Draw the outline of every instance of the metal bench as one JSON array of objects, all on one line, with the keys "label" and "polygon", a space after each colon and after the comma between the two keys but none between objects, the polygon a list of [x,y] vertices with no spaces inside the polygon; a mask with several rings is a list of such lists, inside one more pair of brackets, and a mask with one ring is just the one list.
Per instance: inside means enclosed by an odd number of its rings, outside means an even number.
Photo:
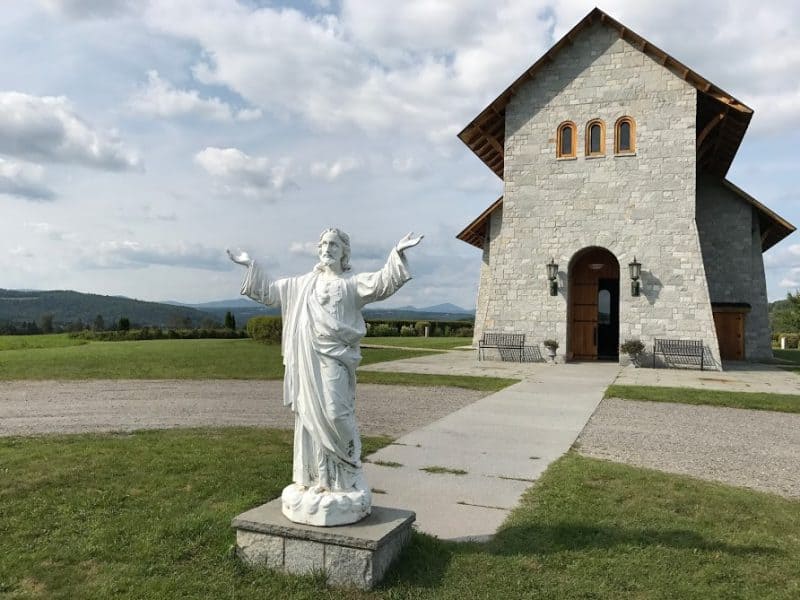
[{"label": "metal bench", "polygon": [[478,344],[478,360],[483,359],[483,350],[486,348],[497,348],[503,361],[510,360],[515,360],[522,363],[524,350],[525,334],[489,332],[484,332]]},{"label": "metal bench", "polygon": [[682,362],[687,365],[682,359],[697,358],[699,358],[700,369],[704,370],[704,346],[702,340],[687,340],[659,339],[654,339],[653,356],[653,369],[656,365],[656,355],[659,354],[663,355],[666,361],[667,357],[681,359],[677,362]]}]

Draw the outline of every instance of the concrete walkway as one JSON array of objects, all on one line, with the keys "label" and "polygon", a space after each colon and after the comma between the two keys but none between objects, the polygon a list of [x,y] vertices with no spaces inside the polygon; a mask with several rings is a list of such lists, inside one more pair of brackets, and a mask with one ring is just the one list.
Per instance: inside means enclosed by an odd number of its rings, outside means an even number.
[{"label": "concrete walkway", "polygon": [[[616,377],[620,366],[612,363],[592,363],[560,365],[477,362],[473,352],[449,352],[443,355],[427,356],[365,367],[365,370],[390,370],[395,372],[440,373],[525,378],[521,382],[489,396],[405,436],[371,456],[366,468],[369,483],[375,491],[374,504],[409,509],[417,512],[417,524],[421,531],[451,540],[483,540],[493,535],[523,494],[551,463],[570,448],[600,402],[605,389]],[[431,473],[420,470],[426,467],[439,467],[450,470],[464,470],[467,474]],[[398,463],[402,466],[385,466],[381,463]]]}]

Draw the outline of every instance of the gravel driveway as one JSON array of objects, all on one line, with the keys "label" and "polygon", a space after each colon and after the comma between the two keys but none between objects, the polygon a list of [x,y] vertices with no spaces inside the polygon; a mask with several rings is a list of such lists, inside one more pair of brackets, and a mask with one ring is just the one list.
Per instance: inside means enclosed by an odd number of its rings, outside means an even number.
[{"label": "gravel driveway", "polygon": [[[0,382],[0,436],[57,433],[93,432],[180,427],[229,426],[262,426],[291,429],[294,425],[293,413],[282,402],[282,381],[197,380],[91,380],[87,381],[22,381]],[[485,396],[486,392],[443,387],[412,387],[366,384],[359,384],[357,394],[357,418],[363,435],[385,435],[395,438],[440,418]]]},{"label": "gravel driveway", "polygon": [[796,414],[679,404],[607,399],[602,402],[578,439],[579,451],[584,455],[761,490],[792,498],[800,498],[800,414]]}]

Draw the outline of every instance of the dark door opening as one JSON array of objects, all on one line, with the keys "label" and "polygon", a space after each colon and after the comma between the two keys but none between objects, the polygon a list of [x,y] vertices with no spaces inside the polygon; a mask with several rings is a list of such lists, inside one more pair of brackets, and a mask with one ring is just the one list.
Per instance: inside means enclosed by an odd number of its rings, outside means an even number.
[{"label": "dark door opening", "polygon": [[598,279],[598,286],[597,344],[597,353],[598,359],[618,360],[619,356],[619,279]]},{"label": "dark door opening", "polygon": [[570,263],[569,272],[568,333],[567,359],[572,360],[595,360],[599,359],[618,360],[619,330],[619,264],[613,254],[604,248],[590,247],[577,252]]}]

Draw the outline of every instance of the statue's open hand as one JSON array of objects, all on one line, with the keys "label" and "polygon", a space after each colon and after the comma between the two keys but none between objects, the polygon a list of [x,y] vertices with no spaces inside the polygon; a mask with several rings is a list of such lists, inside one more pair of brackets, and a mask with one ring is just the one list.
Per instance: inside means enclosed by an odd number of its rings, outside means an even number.
[{"label": "statue's open hand", "polygon": [[252,265],[253,261],[247,252],[238,249],[234,252],[228,249],[226,249],[227,254],[232,261],[238,264],[249,267]]},{"label": "statue's open hand", "polygon": [[425,235],[420,235],[414,238],[414,233],[410,232],[399,241],[396,246],[397,251],[400,253],[407,249],[415,246],[420,243],[424,236]]}]

